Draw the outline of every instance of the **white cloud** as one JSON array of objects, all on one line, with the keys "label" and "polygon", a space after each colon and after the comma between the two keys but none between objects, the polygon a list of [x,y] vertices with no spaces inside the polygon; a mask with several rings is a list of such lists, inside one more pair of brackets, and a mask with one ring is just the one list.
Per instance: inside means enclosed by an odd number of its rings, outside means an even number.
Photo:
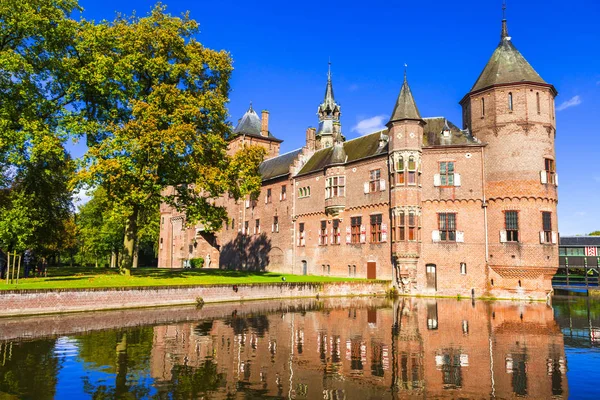
[{"label": "white cloud", "polygon": [[83,205],[84,205],[91,200],[91,194],[92,190],[86,189],[80,189],[78,192],[74,193],[73,202],[75,207],[78,208]]},{"label": "white cloud", "polygon": [[376,132],[376,131],[385,129],[384,121],[388,120],[386,115],[379,115],[373,117],[364,119],[359,121],[351,130],[353,132],[357,132],[361,135],[367,135],[365,134]]},{"label": "white cloud", "polygon": [[570,99],[565,101],[559,105],[556,109],[557,111],[561,111],[571,107],[577,106],[583,102],[578,94]]}]

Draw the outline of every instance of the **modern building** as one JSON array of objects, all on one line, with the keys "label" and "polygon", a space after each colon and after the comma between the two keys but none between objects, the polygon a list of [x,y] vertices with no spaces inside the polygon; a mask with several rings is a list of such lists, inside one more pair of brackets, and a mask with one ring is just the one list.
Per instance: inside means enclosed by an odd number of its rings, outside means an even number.
[{"label": "modern building", "polygon": [[305,147],[279,155],[280,142],[268,129],[268,112],[263,111],[261,119],[251,106],[239,122],[230,141],[231,153],[248,144],[262,145],[269,153],[261,166],[263,184],[260,198],[238,201],[224,197],[217,203],[227,208],[230,221],[220,232],[208,233],[200,226],[187,229],[182,216],[166,205],[161,206],[159,267],[181,268],[189,258],[209,256],[212,266],[266,270],[290,273],[388,279],[403,293],[414,294],[544,298],[551,290],[551,279],[558,267],[557,184],[555,149],[556,131],[554,101],[557,92],[553,85],[545,82],[515,47],[503,19],[499,44],[472,87],[460,101],[463,112],[462,128],[443,117],[425,117],[421,115],[405,74],[403,83],[386,129],[348,141],[342,133],[341,108],[334,96],[332,78],[329,72],[324,98],[317,110],[318,128],[307,128]]}]

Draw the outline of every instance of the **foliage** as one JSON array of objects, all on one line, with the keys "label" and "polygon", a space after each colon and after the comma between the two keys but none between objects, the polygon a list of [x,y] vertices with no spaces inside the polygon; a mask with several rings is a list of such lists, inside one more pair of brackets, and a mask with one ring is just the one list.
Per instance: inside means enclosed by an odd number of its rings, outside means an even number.
[{"label": "foliage", "polygon": [[0,3],[0,186],[2,201],[0,205],[0,246],[21,251],[27,247],[55,251],[64,247],[61,231],[69,219],[71,204],[70,189],[66,186],[73,172],[73,164],[63,148],[67,136],[63,128],[64,118],[75,100],[68,76],[68,60],[74,58],[69,44],[78,24],[68,16],[78,8],[76,0],[32,0],[27,2],[7,1]]},{"label": "foliage", "polygon": [[189,260],[191,268],[202,268],[204,264],[204,259],[201,257],[197,258],[193,258]]},{"label": "foliage", "polygon": [[86,99],[83,113],[73,120],[72,128],[87,134],[89,149],[78,177],[80,183],[104,187],[110,200],[122,208],[126,218],[125,253],[123,268],[133,265],[131,255],[139,237],[138,226],[143,226],[140,216],[158,208],[163,199],[186,214],[187,223],[199,221],[213,229],[218,229],[227,218],[224,208],[215,206],[212,200],[229,191],[237,198],[257,181],[248,175],[257,170],[261,152],[255,149],[247,149],[253,166],[247,166],[242,162],[231,162],[226,153],[230,127],[226,122],[231,59],[228,53],[204,48],[195,38],[199,25],[186,14],[178,18],[165,13],[165,6],[157,5],[147,17],[128,17],[118,16],[114,22],[84,23],[77,37],[77,51],[88,63],[77,71]]},{"label": "foliage", "polygon": [[122,246],[124,233],[124,220],[119,214],[118,210],[114,209],[107,196],[105,191],[101,186],[93,191],[90,200],[79,208],[77,223],[77,228],[79,240],[80,261],[84,261],[91,258],[96,264],[98,259],[102,260],[104,257],[108,257],[113,252],[119,252]]},{"label": "foliage", "polygon": [[590,233],[589,232],[589,236],[600,236],[600,231],[594,231]]}]

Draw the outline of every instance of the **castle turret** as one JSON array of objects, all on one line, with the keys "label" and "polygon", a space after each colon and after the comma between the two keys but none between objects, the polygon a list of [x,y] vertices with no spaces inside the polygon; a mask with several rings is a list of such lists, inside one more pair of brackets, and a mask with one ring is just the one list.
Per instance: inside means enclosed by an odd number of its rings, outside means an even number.
[{"label": "castle turret", "polygon": [[406,78],[405,72],[404,81],[388,124],[389,148],[390,200],[392,227],[392,259],[395,269],[396,285],[404,292],[411,292],[415,287],[416,282],[417,264],[420,253],[421,186],[420,177],[422,153],[423,127],[425,123],[421,117]]},{"label": "castle turret", "polygon": [[491,291],[519,292],[524,290],[551,291],[550,279],[558,267],[557,226],[557,176],[555,170],[555,127],[554,100],[557,93],[553,86],[545,82],[515,47],[508,33],[507,21],[502,19],[501,41],[470,91],[460,102],[463,108],[463,126],[485,144],[485,191],[487,211],[487,233],[489,244],[489,287]]},{"label": "castle turret", "polygon": [[319,124],[316,135],[316,141],[317,149],[319,149],[333,146],[336,136],[339,136],[340,140],[344,141],[345,139],[341,133],[341,125],[340,123],[341,109],[340,105],[336,103],[334,96],[333,87],[331,77],[331,63],[329,63],[328,77],[327,81],[325,94],[323,102],[319,105],[317,113],[319,120]]}]

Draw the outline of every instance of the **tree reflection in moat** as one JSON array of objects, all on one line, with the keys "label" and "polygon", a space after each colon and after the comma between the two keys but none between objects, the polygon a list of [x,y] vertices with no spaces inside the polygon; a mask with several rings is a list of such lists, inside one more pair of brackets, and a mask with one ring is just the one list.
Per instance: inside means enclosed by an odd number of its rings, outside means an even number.
[{"label": "tree reflection in moat", "polygon": [[[88,374],[73,378],[83,382],[83,393],[94,398],[242,398],[353,399],[422,397],[437,398],[568,398],[564,341],[565,325],[562,330],[555,320],[570,319],[571,329],[579,326],[574,322],[580,312],[557,303],[553,309],[547,305],[504,302],[493,303],[447,300],[402,298],[392,302],[380,299],[333,299],[320,302],[281,302],[279,308],[241,305],[207,306],[183,322],[93,332],[68,339],[76,344],[76,358],[86,371],[97,371],[108,378],[99,380]],[[62,339],[12,343],[1,343],[0,358],[7,357],[0,368],[0,398],[6,394],[22,398],[53,398],[62,357],[56,353]],[[208,319],[198,319],[212,308],[224,310]],[[583,312],[587,319],[591,312]]]}]

